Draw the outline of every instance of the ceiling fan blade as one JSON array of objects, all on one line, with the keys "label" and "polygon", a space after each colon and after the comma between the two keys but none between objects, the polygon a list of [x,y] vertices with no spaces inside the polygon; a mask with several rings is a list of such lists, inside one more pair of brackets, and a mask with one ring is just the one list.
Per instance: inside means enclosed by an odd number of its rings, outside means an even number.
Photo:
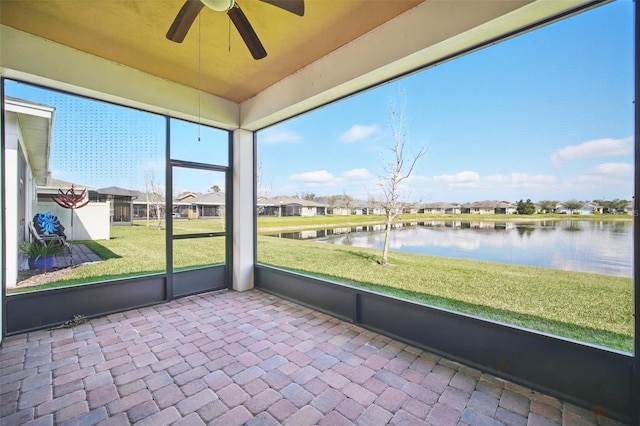
[{"label": "ceiling fan blade", "polygon": [[304,16],[304,0],[260,0],[264,2],[280,8],[287,11],[295,14],[299,16]]},{"label": "ceiling fan blade", "polygon": [[204,4],[199,0],[186,0],[186,1],[178,13],[166,35],[166,38],[177,43],[181,43],[184,39],[195,19],[204,6]]},{"label": "ceiling fan blade", "polygon": [[242,11],[237,3],[227,13],[231,20],[234,24],[255,60],[261,59],[267,56],[267,53],[244,13]]}]

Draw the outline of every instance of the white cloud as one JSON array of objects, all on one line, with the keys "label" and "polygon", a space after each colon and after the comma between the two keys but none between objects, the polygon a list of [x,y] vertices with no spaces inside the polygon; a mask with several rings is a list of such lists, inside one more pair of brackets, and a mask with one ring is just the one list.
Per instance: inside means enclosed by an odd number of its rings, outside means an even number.
[{"label": "white cloud", "polygon": [[554,153],[551,158],[551,163],[555,166],[559,166],[566,162],[574,160],[600,158],[626,155],[632,153],[632,148],[633,136],[621,139],[614,139],[606,138],[588,141],[578,145],[574,145],[563,148]]},{"label": "white cloud", "polygon": [[340,135],[340,141],[347,143],[351,143],[356,142],[365,138],[377,132],[378,128],[378,125],[364,125],[356,124],[351,127],[348,131],[344,132]]},{"label": "white cloud", "polygon": [[302,181],[310,183],[318,183],[329,182],[335,179],[332,174],[325,170],[321,170],[317,171],[314,171],[292,174],[289,179],[293,180]]},{"label": "white cloud", "polygon": [[270,145],[287,144],[293,144],[298,143],[302,141],[302,137],[299,133],[286,129],[279,129],[277,130],[267,130],[259,134],[258,138],[258,142]]},{"label": "white cloud", "polygon": [[626,178],[630,179],[630,180],[634,178],[634,169],[633,165],[626,163],[604,163],[590,169],[588,172],[590,174],[596,175],[604,177],[615,178]]},{"label": "white cloud", "polygon": [[342,175],[344,178],[352,180],[367,179],[371,178],[371,175],[367,169],[363,168],[358,168],[360,169],[355,169],[344,172]]},{"label": "white cloud", "polygon": [[463,171],[458,173],[450,175],[442,175],[434,176],[433,180],[436,182],[442,182],[452,184],[459,184],[463,183],[465,184],[478,182],[480,181],[480,177],[479,173],[471,171]]},{"label": "white cloud", "polygon": [[532,175],[525,173],[512,173],[508,175],[493,175],[483,179],[482,180],[489,183],[525,187],[551,185],[556,183],[556,177],[551,175]]}]

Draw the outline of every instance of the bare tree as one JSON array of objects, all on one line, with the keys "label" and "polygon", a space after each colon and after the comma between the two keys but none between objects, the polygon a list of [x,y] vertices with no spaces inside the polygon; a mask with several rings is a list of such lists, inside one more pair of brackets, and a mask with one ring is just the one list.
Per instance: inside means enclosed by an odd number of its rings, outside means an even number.
[{"label": "bare tree", "polygon": [[161,230],[162,224],[162,219],[164,211],[164,195],[163,186],[156,176],[156,172],[155,168],[151,167],[145,170],[145,187],[147,207],[147,227],[150,224],[151,208],[153,208],[157,221],[157,228]]},{"label": "bare tree", "polygon": [[271,184],[264,183],[264,169],[262,159],[257,164],[256,176],[257,198],[258,201],[267,199],[269,197],[271,190]]},{"label": "bare tree", "polygon": [[423,146],[416,152],[407,152],[407,124],[403,105],[399,107],[392,104],[390,108],[389,125],[393,141],[393,145],[389,148],[390,154],[381,162],[384,174],[378,183],[380,193],[376,204],[382,209],[385,216],[385,236],[382,257],[379,263],[383,265],[388,265],[388,252],[391,228],[398,214],[402,212],[402,207],[406,206],[401,191],[403,183],[411,176],[417,163],[428,151],[428,146]]}]

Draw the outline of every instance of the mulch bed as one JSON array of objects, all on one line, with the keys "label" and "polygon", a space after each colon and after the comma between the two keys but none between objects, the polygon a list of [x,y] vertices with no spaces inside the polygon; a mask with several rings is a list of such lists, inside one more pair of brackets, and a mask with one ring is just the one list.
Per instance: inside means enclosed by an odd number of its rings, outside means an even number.
[{"label": "mulch bed", "polygon": [[42,270],[22,270],[18,271],[17,288],[21,288],[46,284],[61,279],[75,271],[77,268],[83,265],[74,265],[72,266],[59,268],[55,268],[46,271]]}]

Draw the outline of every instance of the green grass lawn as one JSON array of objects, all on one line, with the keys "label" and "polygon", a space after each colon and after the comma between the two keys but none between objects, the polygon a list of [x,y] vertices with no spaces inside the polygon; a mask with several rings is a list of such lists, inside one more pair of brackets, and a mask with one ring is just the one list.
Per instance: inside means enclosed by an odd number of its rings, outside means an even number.
[{"label": "green grass lawn", "polygon": [[[393,252],[389,255],[391,266],[378,266],[379,251],[368,249],[258,236],[258,262],[427,304],[625,351],[633,351],[633,279],[593,274]],[[37,288],[18,289],[12,293],[94,282],[165,271],[165,232],[142,222],[130,227],[112,227],[110,241],[83,241],[105,261],[82,266],[63,279]],[[174,268],[179,269],[224,263],[225,256],[224,236],[174,241]],[[339,227],[354,217],[259,218],[260,229],[288,226],[294,228],[320,219],[326,227],[328,219],[336,219],[332,224]],[[174,220],[174,234],[222,231],[222,222],[217,220]]]},{"label": "green grass lawn", "polygon": [[261,236],[258,240],[258,262],[415,301],[578,340],[631,352],[633,345],[633,280],[629,278],[520,266],[394,252],[390,253],[391,266],[382,266],[377,263],[381,255],[378,250],[283,239]]}]

